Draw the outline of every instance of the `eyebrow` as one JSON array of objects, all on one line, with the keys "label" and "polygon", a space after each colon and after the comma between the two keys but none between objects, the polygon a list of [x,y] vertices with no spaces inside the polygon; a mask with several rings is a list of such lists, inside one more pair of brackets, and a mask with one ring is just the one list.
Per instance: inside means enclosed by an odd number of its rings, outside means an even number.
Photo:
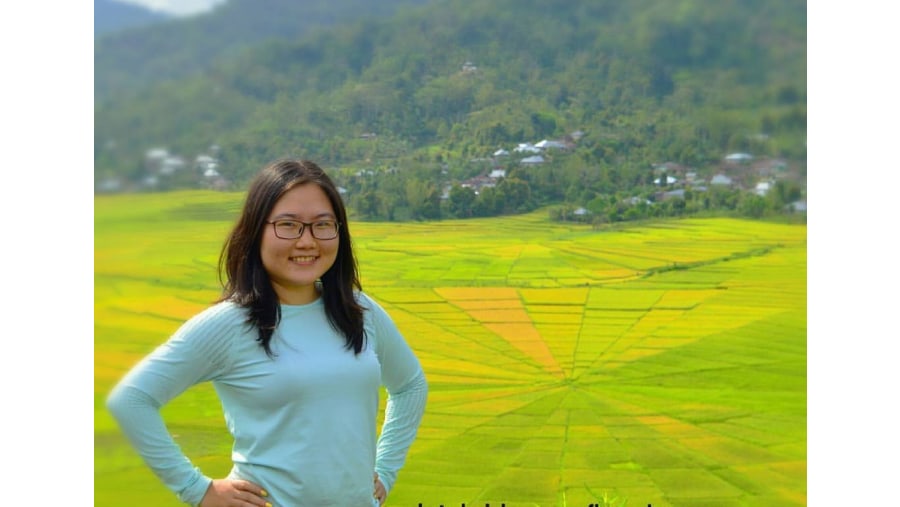
[{"label": "eyebrow", "polygon": [[[299,215],[292,213],[282,213],[275,216],[271,219],[272,221],[280,219],[292,219],[299,220]],[[335,215],[329,212],[325,212],[317,214],[313,218],[313,220],[316,220],[325,218],[336,219]]]}]

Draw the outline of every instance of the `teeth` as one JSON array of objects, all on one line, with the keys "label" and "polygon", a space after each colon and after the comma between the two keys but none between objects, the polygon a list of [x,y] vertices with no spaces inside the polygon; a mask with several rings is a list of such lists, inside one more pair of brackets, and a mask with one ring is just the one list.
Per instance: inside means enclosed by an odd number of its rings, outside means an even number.
[{"label": "teeth", "polygon": [[293,257],[292,260],[298,262],[310,262],[314,261],[316,257],[312,256],[300,256],[296,257]]}]

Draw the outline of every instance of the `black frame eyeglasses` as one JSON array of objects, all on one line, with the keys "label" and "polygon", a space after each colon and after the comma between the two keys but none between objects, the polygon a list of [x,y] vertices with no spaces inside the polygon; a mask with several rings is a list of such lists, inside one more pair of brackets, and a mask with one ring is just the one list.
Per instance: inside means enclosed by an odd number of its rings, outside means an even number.
[{"label": "black frame eyeglasses", "polygon": [[340,222],[333,220],[322,220],[310,223],[289,219],[281,219],[266,222],[273,225],[273,229],[276,237],[283,239],[297,239],[301,237],[304,231],[308,228],[313,238],[320,240],[326,240],[335,239],[339,235]]}]

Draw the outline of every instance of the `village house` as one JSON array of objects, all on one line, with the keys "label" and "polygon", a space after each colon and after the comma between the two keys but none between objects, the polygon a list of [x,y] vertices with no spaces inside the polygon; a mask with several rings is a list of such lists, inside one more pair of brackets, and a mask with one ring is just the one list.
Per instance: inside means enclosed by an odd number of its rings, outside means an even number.
[{"label": "village house", "polygon": [[548,140],[544,139],[536,144],[535,147],[543,150],[546,149],[568,149],[569,147],[566,143],[559,141],[552,140]]},{"label": "village house", "polygon": [[685,195],[685,189],[676,189],[671,191],[656,193],[655,197],[658,202],[661,202],[670,199],[677,198],[684,199]]},{"label": "village house", "polygon": [[485,176],[477,176],[464,181],[459,186],[472,189],[477,196],[482,188],[492,188],[496,186],[496,179]]},{"label": "village house", "polygon": [[746,153],[742,153],[738,152],[739,153],[732,153],[725,156],[725,162],[739,163],[748,162],[753,159],[752,155]]},{"label": "village house", "polygon": [[[666,175],[666,180],[665,184],[668,185],[672,185],[678,182],[679,180],[675,177],[670,175]],[[662,176],[658,178],[654,179],[654,184],[657,185],[661,185],[662,180]]]},{"label": "village house", "polygon": [[710,180],[709,184],[717,186],[733,186],[733,180],[729,176],[720,173],[713,176]]},{"label": "village house", "polygon": [[517,153],[540,153],[542,150],[531,143],[527,142],[525,143],[520,143],[515,147],[513,151]]},{"label": "village house", "polygon": [[765,196],[770,191],[772,187],[772,183],[769,181],[761,181],[756,184],[754,189],[754,193],[761,196]]},{"label": "village house", "polygon": [[527,157],[520,160],[520,164],[525,165],[537,165],[542,164],[545,162],[544,158],[540,155],[533,156]]}]

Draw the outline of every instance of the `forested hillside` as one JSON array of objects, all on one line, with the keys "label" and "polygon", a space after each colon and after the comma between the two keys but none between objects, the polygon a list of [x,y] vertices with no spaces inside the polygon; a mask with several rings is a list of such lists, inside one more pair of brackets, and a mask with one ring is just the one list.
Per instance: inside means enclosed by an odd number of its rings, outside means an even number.
[{"label": "forested hillside", "polygon": [[[798,0],[651,0],[533,1],[529,0],[397,2],[392,16],[350,19],[348,11],[361,12],[364,2],[332,0],[335,24],[325,26],[283,6],[291,2],[232,0],[209,16],[139,31],[97,42],[95,56],[95,176],[99,189],[171,188],[210,185],[239,188],[261,164],[284,155],[309,157],[338,172],[350,202],[360,215],[387,219],[432,218],[515,212],[550,203],[584,206],[613,220],[624,217],[623,196],[652,202],[674,174],[681,187],[687,173],[699,184],[722,170],[726,154],[740,153],[771,162],[765,172],[782,171],[779,202],[767,203],[776,208],[805,193],[806,149],[806,2]],[[688,188],[678,209],[742,205],[737,194],[701,195],[700,188]],[[532,153],[514,151],[520,144],[555,140],[561,148],[540,150],[540,166],[527,167],[520,162]],[[146,156],[152,148],[160,156],[179,158],[185,163],[163,171]],[[499,169],[504,175],[484,189],[470,183]],[[735,170],[729,176],[745,188],[757,182]],[[327,19],[329,10],[310,7],[309,16]]]},{"label": "forested hillside", "polygon": [[112,0],[94,0],[94,38],[126,29],[139,27],[164,22],[170,20],[170,16],[159,13],[134,5]]},{"label": "forested hillside", "polygon": [[130,97],[136,92],[172,79],[179,79],[204,73],[217,62],[230,58],[245,48],[271,40],[294,40],[316,29],[325,30],[336,25],[389,16],[402,6],[417,5],[428,0],[303,0],[228,0],[206,14],[172,20],[167,24],[111,34],[95,40],[95,100],[105,101],[113,97]]}]

